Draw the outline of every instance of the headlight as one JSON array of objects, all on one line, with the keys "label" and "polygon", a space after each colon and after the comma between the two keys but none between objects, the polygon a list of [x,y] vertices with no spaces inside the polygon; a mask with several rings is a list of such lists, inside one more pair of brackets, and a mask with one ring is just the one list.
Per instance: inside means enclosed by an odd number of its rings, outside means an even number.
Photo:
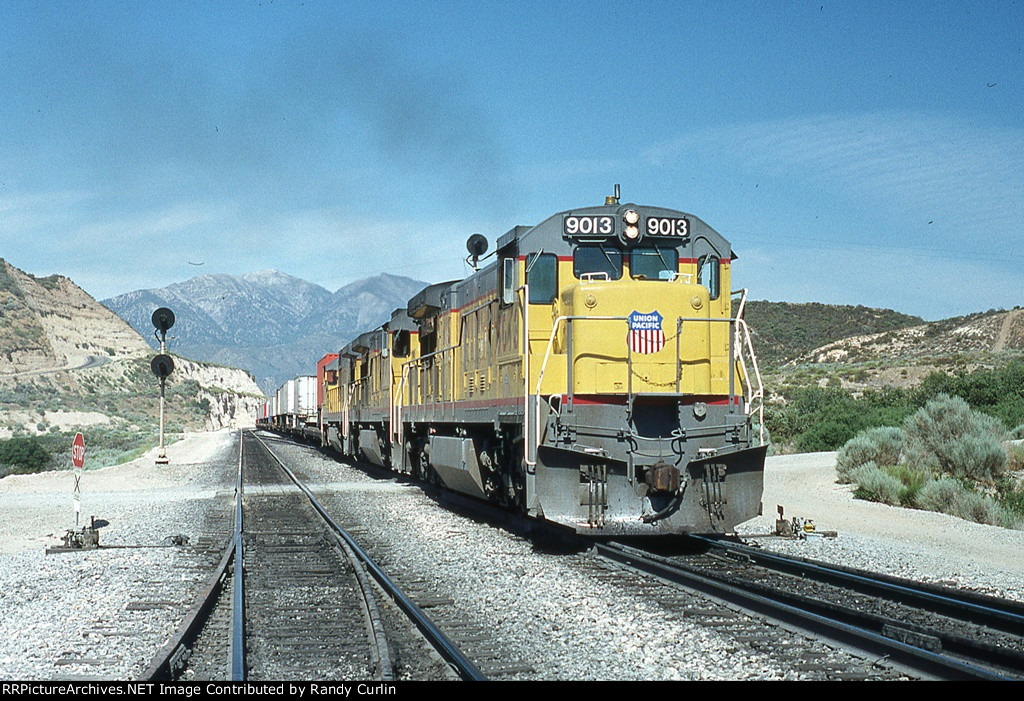
[{"label": "headlight", "polygon": [[635,241],[639,236],[639,228],[634,223],[625,227],[623,234],[625,238],[631,241]]},{"label": "headlight", "polygon": [[638,212],[635,210],[630,209],[625,212],[623,216],[625,222],[629,225],[634,225],[638,224],[640,218]]}]

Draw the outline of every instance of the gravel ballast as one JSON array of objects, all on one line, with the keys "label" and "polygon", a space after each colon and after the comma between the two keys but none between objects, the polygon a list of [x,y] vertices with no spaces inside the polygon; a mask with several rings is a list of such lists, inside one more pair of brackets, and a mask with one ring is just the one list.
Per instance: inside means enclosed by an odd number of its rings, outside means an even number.
[{"label": "gravel ballast", "polygon": [[[81,480],[83,526],[91,515],[110,524],[100,529],[100,550],[45,555],[45,548],[59,546],[65,530],[74,527],[71,471],[9,477],[0,480],[0,601],[0,676],[5,679],[134,679],[141,673],[171,635],[212,569],[209,553],[195,547],[197,543],[216,540],[230,531],[237,433],[225,432],[193,434],[167,448],[170,465],[154,465],[155,451],[126,465],[85,472]],[[189,545],[173,545],[172,536],[185,536]]]},{"label": "gravel ballast", "polygon": [[1024,601],[1024,532],[974,523],[943,514],[887,505],[853,498],[851,485],[837,483],[834,452],[769,457],[766,469],[762,516],[741,525],[738,531],[741,535],[774,533],[778,505],[784,506],[785,518],[797,517],[813,520],[817,531],[837,531],[837,538],[809,538],[802,540],[775,538],[750,538],[766,549],[907,578],[969,589],[996,596]]},{"label": "gravel ballast", "polygon": [[[154,467],[152,455],[123,466],[86,472],[82,482],[83,518],[93,514],[111,523],[100,532],[102,545],[147,546],[48,556],[42,554],[73,524],[71,472],[0,479],[0,605],[0,676],[6,679],[127,678],[136,677],[175,628],[162,602],[190,602],[204,582],[206,562],[194,548],[164,547],[167,536],[183,533],[193,542],[229,528],[238,433],[195,434],[168,448],[171,465]],[[308,448],[272,440],[274,451],[294,463],[338,520],[355,524],[392,565],[429,572],[451,590],[444,594],[466,605],[472,622],[501,642],[509,659],[527,662],[533,669],[510,678],[549,679],[793,679],[801,675],[685,616],[668,620],[661,605],[604,576],[595,575],[588,553],[548,553],[523,538],[446,510],[414,486],[367,475]],[[819,530],[837,530],[838,538],[790,541],[769,537],[755,539],[765,548],[912,578],[958,585],[1018,599],[1024,586],[1024,533],[970,523],[944,515],[853,500],[848,486],[835,484],[834,453],[773,457],[768,460],[763,516],[742,526],[743,534],[773,533],[777,503],[791,516],[813,519]],[[155,604],[151,609],[127,606],[134,601]]]}]

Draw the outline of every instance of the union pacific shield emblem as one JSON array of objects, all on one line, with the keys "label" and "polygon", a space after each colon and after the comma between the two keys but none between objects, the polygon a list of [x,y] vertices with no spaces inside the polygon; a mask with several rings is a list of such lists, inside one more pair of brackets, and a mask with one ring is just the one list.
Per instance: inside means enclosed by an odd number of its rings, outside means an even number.
[{"label": "union pacific shield emblem", "polygon": [[629,330],[628,343],[633,352],[644,354],[656,353],[664,347],[666,340],[662,325],[663,317],[659,312],[643,313],[635,311],[628,316]]}]

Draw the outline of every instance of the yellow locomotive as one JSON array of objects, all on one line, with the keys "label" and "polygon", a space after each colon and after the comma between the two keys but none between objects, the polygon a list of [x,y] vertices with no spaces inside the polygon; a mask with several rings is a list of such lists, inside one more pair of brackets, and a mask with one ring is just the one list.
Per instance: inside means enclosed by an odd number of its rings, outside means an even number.
[{"label": "yellow locomotive", "polygon": [[[384,325],[361,336],[321,362],[322,402],[317,430],[323,443],[345,453],[593,535],[725,532],[759,514],[766,447],[759,426],[763,393],[742,311],[746,293],[729,293],[733,254],[729,242],[693,214],[664,208],[619,203],[617,195],[601,205],[562,212],[533,227],[517,226],[499,238],[492,261],[464,280],[430,285],[415,296]],[[470,244],[474,264],[487,245],[477,237]]]}]

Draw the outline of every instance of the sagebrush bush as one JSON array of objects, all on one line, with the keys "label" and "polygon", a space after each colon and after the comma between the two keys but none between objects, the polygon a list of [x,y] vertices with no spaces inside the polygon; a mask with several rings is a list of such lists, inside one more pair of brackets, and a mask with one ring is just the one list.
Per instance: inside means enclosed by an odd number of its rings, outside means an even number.
[{"label": "sagebrush bush", "polygon": [[907,452],[915,463],[928,463],[931,457],[943,473],[981,480],[992,480],[1006,468],[1006,454],[1000,443],[1007,438],[1007,431],[997,419],[971,409],[962,398],[939,395],[904,421],[904,435]]},{"label": "sagebrush bush", "polygon": [[1024,445],[1016,445],[1011,443],[1005,446],[1007,455],[1007,471],[1013,472],[1024,471]]},{"label": "sagebrush bush", "polygon": [[854,469],[850,475],[851,481],[857,485],[853,494],[857,498],[880,502],[892,505],[899,504],[903,486],[902,482],[877,466],[874,462],[869,462]]},{"label": "sagebrush bush", "polygon": [[984,436],[970,435],[962,438],[956,443],[948,447],[948,454],[953,475],[977,480],[990,482],[1005,471],[1008,461],[1006,451],[998,440],[991,436]]},{"label": "sagebrush bush", "polygon": [[965,489],[955,497],[950,514],[955,516],[981,524],[1002,526],[1012,519],[996,501],[988,496]]},{"label": "sagebrush bush", "polygon": [[1015,427],[1011,432],[1011,438],[1019,440],[1020,439],[1024,439],[1024,423]]},{"label": "sagebrush bush", "polygon": [[837,472],[841,482],[851,482],[850,475],[856,468],[871,462],[880,467],[896,466],[899,462],[903,446],[903,433],[901,429],[890,427],[880,427],[862,431],[844,444],[837,453]]},{"label": "sagebrush bush", "polygon": [[952,506],[958,495],[964,491],[964,487],[958,480],[950,478],[942,478],[926,482],[918,491],[915,500],[915,505],[921,509],[943,513],[951,513]]}]

